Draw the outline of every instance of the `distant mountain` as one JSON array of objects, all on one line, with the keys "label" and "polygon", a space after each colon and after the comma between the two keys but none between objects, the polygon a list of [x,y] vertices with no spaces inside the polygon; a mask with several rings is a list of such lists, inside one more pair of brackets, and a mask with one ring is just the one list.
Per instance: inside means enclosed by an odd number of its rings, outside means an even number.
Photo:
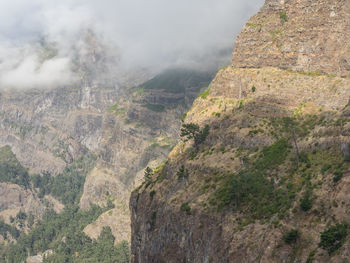
[{"label": "distant mountain", "polygon": [[[172,69],[155,76],[152,80],[148,71],[138,70],[126,72],[110,61],[107,48],[103,46],[93,34],[86,34],[84,50],[77,50],[74,71],[82,78],[71,85],[41,89],[16,90],[12,89],[0,90],[0,187],[0,261],[9,262],[21,262],[27,258],[31,262],[73,262],[84,262],[98,258],[102,262],[127,262],[129,257],[130,225],[130,216],[128,205],[131,190],[142,181],[144,170],[147,166],[155,167],[160,164],[177,142],[182,113],[186,112],[200,91],[206,88],[213,74],[186,69]],[[182,79],[175,84],[174,79]],[[174,83],[170,90],[169,83]],[[49,257],[44,261],[44,254]]]}]

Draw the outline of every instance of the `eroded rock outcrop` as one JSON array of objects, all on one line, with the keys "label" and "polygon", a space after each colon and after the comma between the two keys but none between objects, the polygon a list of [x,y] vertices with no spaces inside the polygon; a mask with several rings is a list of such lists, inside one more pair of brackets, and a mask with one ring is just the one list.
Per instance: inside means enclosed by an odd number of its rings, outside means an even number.
[{"label": "eroded rock outcrop", "polygon": [[235,48],[233,58],[233,67],[248,67],[257,68],[269,66],[298,71],[309,72],[313,72],[318,71],[341,76],[348,76],[350,72],[350,48],[349,43],[350,35],[349,31],[350,23],[350,3],[345,0],[335,1],[331,0],[317,1],[302,0],[298,1],[292,0],[268,0],[262,8],[259,13],[252,17],[242,30],[235,43]]}]

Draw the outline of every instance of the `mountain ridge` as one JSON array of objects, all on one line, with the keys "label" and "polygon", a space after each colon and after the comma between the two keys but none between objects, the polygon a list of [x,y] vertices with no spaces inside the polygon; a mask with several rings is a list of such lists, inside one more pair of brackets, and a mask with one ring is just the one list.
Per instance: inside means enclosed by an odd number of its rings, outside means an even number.
[{"label": "mountain ridge", "polygon": [[[347,262],[349,245],[347,236],[348,208],[350,137],[349,100],[350,88],[346,63],[348,47],[340,48],[348,38],[346,28],[349,20],[348,3],[344,1],[267,0],[259,12],[251,18],[235,41],[232,64],[220,70],[205,93],[196,98],[183,123],[197,125],[201,130],[208,124],[211,130],[205,141],[196,146],[192,140],[183,140],[173,150],[164,164],[144,179],[144,183],[132,193],[130,204],[132,216],[132,262],[323,262]],[[282,47],[291,45],[289,51]],[[315,54],[317,47],[321,52]]]}]

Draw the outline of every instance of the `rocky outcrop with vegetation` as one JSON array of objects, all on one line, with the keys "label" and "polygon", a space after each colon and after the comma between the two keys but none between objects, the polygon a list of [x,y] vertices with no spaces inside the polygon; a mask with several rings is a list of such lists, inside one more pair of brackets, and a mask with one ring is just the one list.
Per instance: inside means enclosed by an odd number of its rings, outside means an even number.
[{"label": "rocky outcrop with vegetation", "polygon": [[349,76],[345,61],[349,58],[343,45],[347,40],[348,8],[347,1],[277,1],[267,0],[260,12],[251,19],[237,39],[232,64],[220,70],[207,90],[198,97],[184,119],[182,141],[172,151],[164,163],[152,171],[146,170],[143,184],[133,192],[130,204],[132,216],[132,262],[345,262],[349,257],[349,217],[350,131]]}]

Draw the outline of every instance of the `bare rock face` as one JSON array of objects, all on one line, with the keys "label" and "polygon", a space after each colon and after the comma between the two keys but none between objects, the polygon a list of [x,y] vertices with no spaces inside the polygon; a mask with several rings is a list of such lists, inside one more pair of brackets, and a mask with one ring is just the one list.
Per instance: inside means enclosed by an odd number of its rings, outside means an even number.
[{"label": "bare rock face", "polygon": [[114,243],[117,244],[123,241],[128,241],[131,239],[130,226],[130,216],[126,202],[122,203],[116,203],[117,207],[106,212],[99,217],[96,221],[89,225],[85,227],[84,232],[90,237],[94,239],[98,238],[104,226],[110,226],[112,233],[116,238]]},{"label": "bare rock face", "polygon": [[26,213],[35,215],[37,217],[41,217],[45,210],[45,207],[41,201],[33,192],[18,185],[5,183],[0,183],[0,215],[8,224],[10,216],[15,217],[18,212],[21,211]]},{"label": "bare rock face", "polygon": [[44,259],[45,258],[54,253],[53,252],[52,250],[48,250],[43,253],[38,255],[28,257],[26,260],[26,263],[42,263]]},{"label": "bare rock face", "polygon": [[336,1],[330,0],[320,0],[316,1],[304,0],[267,0],[259,13],[252,17],[244,27],[241,33],[236,40],[232,63],[234,67],[244,67],[259,68],[269,66],[298,71],[311,72],[319,71],[340,76],[349,76],[350,70],[350,46],[349,42],[350,36],[350,5],[349,1],[343,0]]}]

